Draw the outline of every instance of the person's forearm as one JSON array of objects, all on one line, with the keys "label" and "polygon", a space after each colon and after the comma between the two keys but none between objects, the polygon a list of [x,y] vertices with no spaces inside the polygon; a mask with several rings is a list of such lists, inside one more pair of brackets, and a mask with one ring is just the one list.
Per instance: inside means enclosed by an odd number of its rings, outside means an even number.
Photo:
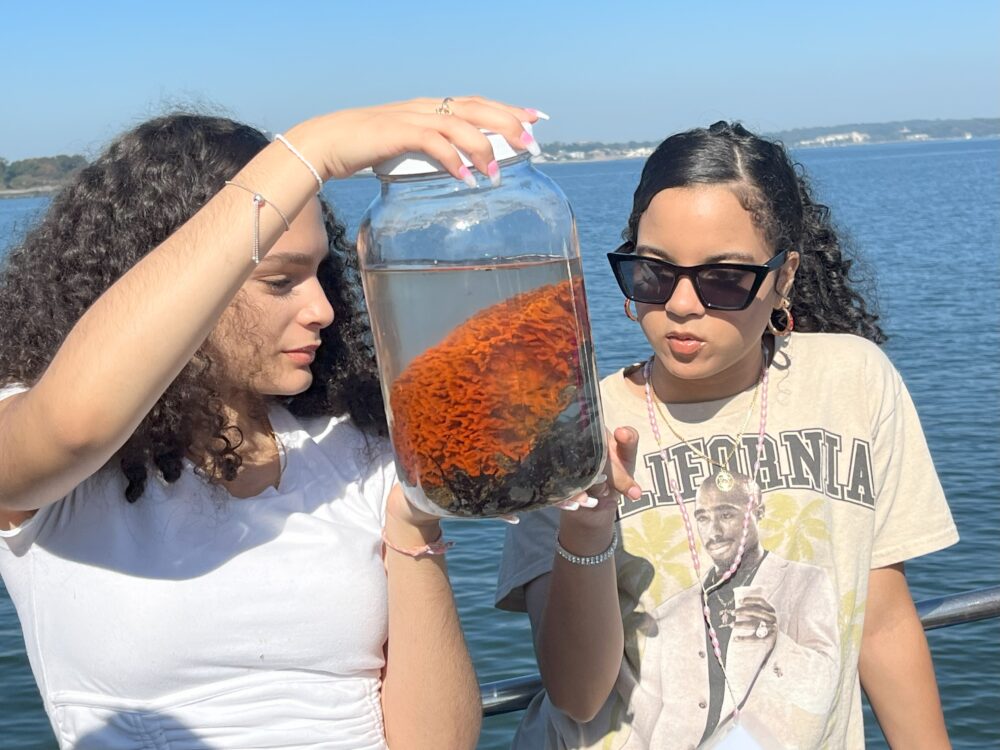
[{"label": "person's forearm", "polygon": [[[386,554],[389,606],[387,660],[382,689],[382,699],[387,742],[393,750],[452,748],[456,750],[475,747],[479,734],[482,710],[477,679],[462,633],[443,556],[413,558],[388,548]],[[437,527],[422,529],[395,521],[391,516],[386,525],[386,537],[397,546],[405,548],[418,547],[437,535]]]},{"label": "person's forearm", "polygon": [[928,644],[911,597],[900,565],[872,571],[859,665],[861,684],[866,693],[888,743],[892,748],[937,749],[950,747]]},{"label": "person's forearm", "polygon": [[[1,415],[0,456],[18,471],[0,474],[0,495],[7,510],[38,508],[38,498],[54,500],[108,460],[125,441],[201,345],[252,270],[252,196],[237,188],[226,188],[213,198],[203,209],[111,286],[86,312],[67,337],[39,382]],[[301,163],[279,144],[271,144],[232,179],[272,199],[291,220],[315,192],[317,184]],[[285,229],[281,218],[271,207],[263,206],[260,215],[261,254],[265,253]]]},{"label": "person's forearm", "polygon": [[[546,689],[553,704],[578,721],[589,721],[607,700],[620,668],[624,647],[623,627],[618,597],[614,558],[596,565],[586,566],[574,564],[557,555],[553,565],[537,643],[539,666]],[[606,525],[594,529],[563,522],[559,535],[561,545],[577,556],[593,556],[607,549],[613,539],[610,519]]]}]

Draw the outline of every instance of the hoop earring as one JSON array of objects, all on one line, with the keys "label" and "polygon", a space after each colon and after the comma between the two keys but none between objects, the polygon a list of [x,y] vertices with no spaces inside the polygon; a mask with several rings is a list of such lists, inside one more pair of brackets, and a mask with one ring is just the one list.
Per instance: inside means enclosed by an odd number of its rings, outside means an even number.
[{"label": "hoop earring", "polygon": [[638,322],[637,312],[633,312],[633,311],[630,307],[631,300],[627,298],[625,299],[624,308],[625,314],[628,318],[634,322]]},{"label": "hoop earring", "polygon": [[774,311],[780,315],[784,314],[784,323],[782,328],[778,329],[775,325],[773,319],[769,319],[767,327],[768,331],[773,335],[777,337],[784,337],[790,335],[794,329],[794,318],[791,311],[791,305],[788,297],[782,297],[779,307]]}]

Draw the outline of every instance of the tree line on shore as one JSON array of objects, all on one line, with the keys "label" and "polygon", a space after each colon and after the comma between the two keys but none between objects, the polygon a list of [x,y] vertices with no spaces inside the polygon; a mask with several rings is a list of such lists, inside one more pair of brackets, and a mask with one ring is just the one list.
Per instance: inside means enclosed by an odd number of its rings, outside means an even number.
[{"label": "tree line on shore", "polygon": [[75,173],[87,164],[87,160],[81,155],[59,155],[51,157],[42,157],[25,159],[11,162],[0,156],[0,188],[7,190],[29,190],[59,187],[71,180]]}]

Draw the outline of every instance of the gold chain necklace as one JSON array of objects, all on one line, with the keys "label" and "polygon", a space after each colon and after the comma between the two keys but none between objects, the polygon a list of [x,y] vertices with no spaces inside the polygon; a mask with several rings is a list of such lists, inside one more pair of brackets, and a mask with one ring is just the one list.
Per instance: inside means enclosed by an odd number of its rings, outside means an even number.
[{"label": "gold chain necklace", "polygon": [[732,446],[720,462],[713,459],[679,434],[667,418],[662,406],[661,400],[657,398],[654,403],[657,412],[661,419],[673,435],[698,456],[719,469],[714,478],[716,486],[723,492],[728,492],[734,487],[735,481],[729,469],[730,462],[740,444],[753,413],[761,383],[763,378],[758,379],[753,392],[751,403],[742,427],[734,440]]}]

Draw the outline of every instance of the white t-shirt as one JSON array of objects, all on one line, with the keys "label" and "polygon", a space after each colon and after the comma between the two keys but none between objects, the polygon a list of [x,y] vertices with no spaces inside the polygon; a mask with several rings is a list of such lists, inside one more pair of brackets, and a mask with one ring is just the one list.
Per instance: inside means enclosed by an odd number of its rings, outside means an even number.
[{"label": "white t-shirt", "polygon": [[[741,707],[745,728],[786,748],[862,748],[864,736],[857,670],[869,571],[952,545],[958,538],[913,405],[897,372],[876,345],[853,335],[796,333],[779,341],[770,369],[764,458],[756,479],[763,492],[763,514],[752,523],[766,554],[757,566],[744,567],[709,600],[730,683],[727,689],[706,636],[699,585],[691,560],[681,512],[668,486],[668,476],[679,483],[681,497],[692,516],[698,486],[716,470],[698,452],[720,461],[727,456],[753,399],[752,389],[719,401],[668,406],[670,425],[689,442],[680,441],[660,422],[665,461],[651,432],[645,398],[630,387],[620,371],[603,380],[601,388],[606,425],[636,427],[640,437],[635,477],[644,491],[640,500],[622,500],[618,510],[621,545],[615,557],[626,644],[618,679],[606,703],[593,721],[579,724],[554,708],[543,694],[526,711],[514,747],[526,750],[692,748],[729,727],[734,703]],[[551,570],[558,520],[557,512],[550,509],[525,515],[519,525],[508,529],[497,593],[498,607],[523,611],[525,584]],[[774,611],[777,623],[740,624],[736,601],[745,596],[761,597]],[[730,468],[749,476],[757,448],[758,404]],[[711,585],[715,564],[697,527],[693,529],[704,579]],[[731,541],[713,528],[709,541],[713,549],[727,549]]]},{"label": "white t-shirt", "polygon": [[18,529],[0,532],[0,570],[21,622],[29,659],[60,747],[77,749],[332,748],[363,750],[385,747],[380,701],[380,680],[387,629],[387,594],[380,539],[386,497],[396,475],[382,444],[370,443],[348,419],[298,420],[278,406],[269,415],[287,460],[280,484],[251,499],[234,499],[198,476],[189,464],[173,485],[151,476],[145,494],[133,505],[123,499],[124,478],[117,469],[107,468],[82,483],[67,497],[44,508]]}]

